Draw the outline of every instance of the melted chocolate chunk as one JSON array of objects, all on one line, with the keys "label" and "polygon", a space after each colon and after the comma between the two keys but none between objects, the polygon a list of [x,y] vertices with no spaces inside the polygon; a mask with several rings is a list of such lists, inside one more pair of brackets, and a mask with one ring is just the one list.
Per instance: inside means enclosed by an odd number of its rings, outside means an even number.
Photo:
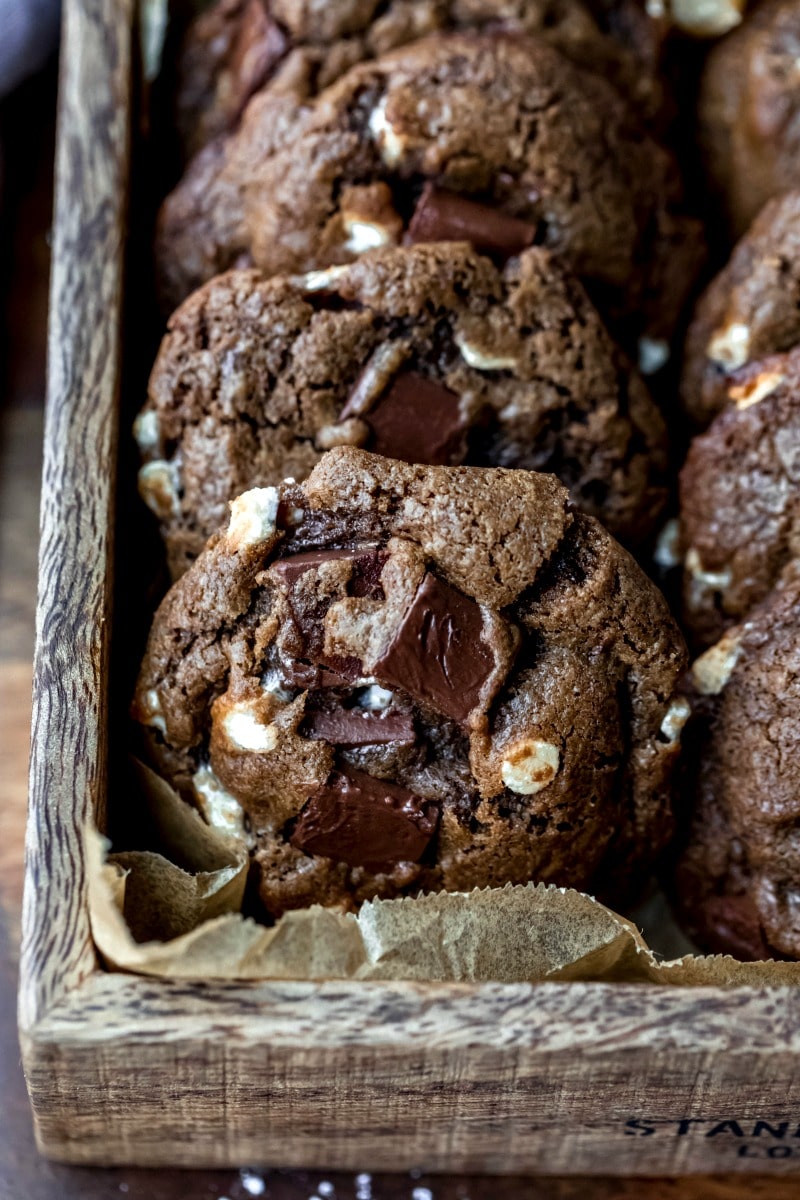
[{"label": "melted chocolate chunk", "polygon": [[412,371],[405,371],[398,374],[370,412],[363,417],[372,430],[373,438],[370,448],[375,452],[410,464],[451,465],[461,462],[466,454],[466,433],[469,425],[462,415],[460,397],[449,389]]},{"label": "melted chocolate chunk", "polygon": [[325,784],[314,792],[302,810],[291,839],[291,844],[307,853],[321,855],[354,866],[363,866],[373,869],[399,862],[417,861],[421,857],[436,829],[438,818],[438,805],[419,797],[399,786],[356,771],[334,771]]},{"label": "melted chocolate chunk", "polygon": [[444,241],[469,241],[477,251],[505,258],[512,257],[533,244],[536,238],[536,226],[491,207],[427,183],[424,188],[411,219],[406,238],[411,244]]},{"label": "melted chocolate chunk", "polygon": [[319,604],[311,611],[303,608],[293,599],[292,590],[300,578],[309,570],[331,561],[346,561],[351,563],[351,575],[347,587],[348,594],[355,597],[385,598],[380,582],[380,575],[388,556],[387,552],[374,547],[352,549],[317,549],[273,561],[271,568],[286,584],[293,620],[304,642],[304,656],[316,666],[324,668],[319,683],[309,681],[309,686],[337,686],[357,680],[364,674],[363,665],[357,657],[325,654],[323,648],[323,628],[327,604]]},{"label": "melted chocolate chunk", "polygon": [[333,710],[309,709],[300,732],[313,739],[322,739],[336,745],[348,747],[365,745],[392,744],[411,745],[416,741],[413,720],[409,714],[388,709],[383,711],[371,711],[357,707],[347,709],[342,707]]},{"label": "melted chocolate chunk", "polygon": [[358,597],[367,596],[378,599],[384,598],[380,582],[380,575],[389,554],[374,547],[357,549],[321,549],[309,551],[273,561],[271,567],[285,582],[290,590],[307,570],[311,570],[331,561],[349,561],[352,565],[352,572],[348,587],[348,594]]},{"label": "melted chocolate chunk", "polygon": [[483,639],[483,617],[479,605],[428,571],[393,641],[375,666],[374,674],[380,681],[404,690],[416,699],[457,722],[465,725],[471,712],[479,703],[481,690],[495,667],[495,660],[490,648]]}]

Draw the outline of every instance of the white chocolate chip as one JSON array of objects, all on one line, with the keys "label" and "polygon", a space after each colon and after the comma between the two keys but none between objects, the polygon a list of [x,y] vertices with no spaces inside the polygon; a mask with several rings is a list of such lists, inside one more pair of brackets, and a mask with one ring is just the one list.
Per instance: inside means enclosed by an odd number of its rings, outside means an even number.
[{"label": "white chocolate chip", "polygon": [[299,289],[306,292],[312,292],[328,290],[334,290],[336,281],[342,278],[351,268],[346,264],[313,271],[300,275],[290,277],[290,282]]},{"label": "white chocolate chip", "polygon": [[227,532],[227,541],[239,550],[255,546],[272,538],[276,531],[276,521],[280,498],[278,489],[274,487],[252,489],[242,494],[230,503],[231,516]]},{"label": "white chocolate chip", "polygon": [[785,382],[785,375],[778,371],[763,372],[745,384],[731,386],[728,390],[728,394],[740,411],[758,403],[774,392],[779,386]]},{"label": "white chocolate chip", "polygon": [[160,520],[165,521],[180,514],[179,481],[179,469],[176,463],[160,459],[142,465],[138,473],[138,490],[145,503]]},{"label": "white chocolate chip", "polygon": [[388,120],[386,114],[387,99],[385,96],[371,113],[368,124],[369,132],[376,143],[383,162],[390,167],[395,167],[399,165],[405,152],[406,143],[396,132]]},{"label": "white chocolate chip", "polygon": [[477,370],[482,371],[509,369],[514,370],[518,364],[518,359],[513,356],[493,354],[484,348],[478,347],[471,343],[460,333],[456,333],[454,340],[460,351],[462,356],[469,366]]},{"label": "white chocolate chip", "polygon": [[708,591],[724,593],[729,587],[732,581],[732,574],[729,567],[715,572],[706,570],[696,549],[692,546],[686,554],[684,563],[685,569],[690,576],[692,589],[695,602],[699,602],[699,598]]},{"label": "white chocolate chip", "polygon": [[161,439],[160,424],[158,414],[155,410],[148,410],[140,413],[134,420],[133,429],[134,437],[140,450],[143,455],[150,455],[159,453],[161,448]]},{"label": "white chocolate chip", "polygon": [[225,735],[231,744],[238,749],[260,753],[272,752],[278,744],[278,734],[274,725],[263,723],[247,704],[238,704],[231,707],[224,715],[222,723]]},{"label": "white chocolate chip", "polygon": [[316,447],[321,450],[328,450],[336,446],[344,445],[363,446],[368,439],[370,431],[366,423],[357,417],[351,417],[341,422],[324,426],[317,431],[314,440]]},{"label": "white chocolate chip", "polygon": [[650,375],[657,373],[668,361],[670,357],[670,345],[666,340],[641,337],[638,343],[638,363],[641,374]]},{"label": "white chocolate chip", "polygon": [[672,17],[674,24],[684,32],[699,37],[719,37],[737,26],[741,23],[745,0],[671,0]]},{"label": "white chocolate chip", "polygon": [[371,685],[358,699],[358,706],[369,711],[383,711],[389,708],[393,700],[394,696],[393,692],[378,685]]},{"label": "white chocolate chip", "polygon": [[560,753],[558,748],[551,743],[532,739],[527,739],[513,745],[502,762],[501,774],[503,782],[510,789],[520,794],[527,795],[535,794],[550,784],[554,778],[560,766]]},{"label": "white chocolate chip", "polygon": [[660,727],[660,731],[670,744],[679,742],[682,730],[691,714],[691,706],[687,699],[682,696],[672,701]]},{"label": "white chocolate chip", "polygon": [[734,322],[715,331],[708,343],[706,350],[707,357],[727,370],[733,370],[739,368],[748,361],[750,344],[750,328],[745,324]]},{"label": "white chocolate chip", "polygon": [[665,0],[646,0],[645,6],[645,10],[648,16],[653,20],[662,20],[667,14]]},{"label": "white chocolate chip", "polygon": [[359,218],[343,216],[343,224],[347,239],[344,244],[344,250],[354,255],[359,255],[368,251],[382,246],[395,244],[396,240],[391,230],[382,225]]},{"label": "white chocolate chip", "polygon": [[703,695],[718,695],[728,682],[740,655],[740,643],[745,628],[736,627],[725,634],[719,641],[696,660],[691,669],[692,676],[698,692]]},{"label": "white chocolate chip", "polygon": [[677,518],[673,518],[665,523],[657,538],[653,556],[654,562],[664,570],[670,570],[680,565],[681,561],[680,548],[680,523]]},{"label": "white chocolate chip", "polygon": [[144,724],[154,727],[160,731],[163,735],[166,735],[166,724],[159,694],[156,689],[150,689],[145,693],[143,701],[143,706],[147,715]]},{"label": "white chocolate chip", "polygon": [[192,776],[192,785],[198,807],[207,824],[223,833],[240,838],[245,837],[245,813],[239,801],[225,789],[210,767],[204,765]]}]

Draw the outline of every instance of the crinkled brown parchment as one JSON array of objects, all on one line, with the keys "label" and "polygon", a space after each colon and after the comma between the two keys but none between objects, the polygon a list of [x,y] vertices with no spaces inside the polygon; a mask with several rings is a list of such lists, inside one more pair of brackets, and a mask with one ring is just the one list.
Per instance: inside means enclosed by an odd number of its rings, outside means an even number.
[{"label": "crinkled brown parchment", "polygon": [[108,842],[93,828],[86,832],[89,903],[94,941],[109,968],[171,978],[262,979],[397,979],[437,981],[618,981],[696,986],[775,986],[800,983],[800,963],[739,963],[730,958],[691,956],[660,962],[633,924],[582,893],[541,883],[366,903],[355,916],[317,907],[288,913],[270,929],[240,915],[250,856],[244,843],[213,830],[167,784],[144,767],[138,766],[143,792],[163,852],[137,851],[107,856]]}]

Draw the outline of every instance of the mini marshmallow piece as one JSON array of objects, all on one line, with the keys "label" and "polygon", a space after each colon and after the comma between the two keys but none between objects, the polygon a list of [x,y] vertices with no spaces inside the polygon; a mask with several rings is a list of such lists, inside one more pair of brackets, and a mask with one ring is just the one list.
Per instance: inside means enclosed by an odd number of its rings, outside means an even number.
[{"label": "mini marshmallow piece", "polygon": [[745,627],[735,627],[727,632],[716,644],[702,654],[691,667],[691,674],[698,692],[703,695],[718,695],[727,684],[740,655],[740,643]]},{"label": "mini marshmallow piece", "polygon": [[502,762],[501,775],[504,785],[519,794],[526,795],[535,794],[549,785],[557,774],[560,764],[560,751],[554,744],[536,739],[526,739],[511,746]]},{"label": "mini marshmallow piece", "polygon": [[145,503],[159,520],[165,520],[180,514],[179,485],[179,473],[177,464],[159,459],[145,464],[140,468],[137,479],[139,493]]},{"label": "mini marshmallow piece", "polygon": [[671,743],[677,743],[680,739],[682,730],[691,714],[691,704],[683,697],[679,697],[672,701],[660,726],[660,733]]},{"label": "mini marshmallow piece", "polygon": [[199,810],[208,824],[223,833],[240,838],[245,837],[245,815],[244,810],[238,800],[226,790],[209,766],[203,766],[192,776],[192,785]]},{"label": "mini marshmallow piece", "polygon": [[728,390],[728,395],[740,411],[758,403],[774,392],[785,380],[785,375],[779,371],[769,371],[761,374],[743,384],[731,386]]},{"label": "mini marshmallow piece", "polygon": [[323,426],[316,433],[314,441],[317,448],[324,451],[340,445],[364,446],[370,435],[368,424],[356,417],[351,417],[337,423]]},{"label": "mini marshmallow piece", "polygon": [[166,735],[166,724],[162,708],[159,694],[156,689],[150,689],[145,694],[144,698],[145,708],[147,715],[144,723],[157,729],[164,735]]},{"label": "mini marshmallow piece", "polygon": [[383,162],[390,167],[397,167],[402,160],[405,149],[405,141],[399,137],[388,120],[386,114],[387,99],[385,96],[371,113],[368,124],[369,132],[376,143]]},{"label": "mini marshmallow piece", "polygon": [[290,282],[300,290],[310,293],[320,291],[335,290],[336,281],[344,276],[350,268],[346,264],[308,272],[300,275],[290,277]]},{"label": "mini marshmallow piece", "polygon": [[154,410],[149,410],[139,414],[134,421],[133,426],[134,437],[142,454],[148,454],[159,453],[161,446],[161,434],[158,413]]},{"label": "mini marshmallow piece", "polygon": [[274,726],[260,721],[249,705],[241,703],[232,706],[223,717],[223,730],[228,740],[236,749],[261,753],[268,753],[276,748],[278,741],[277,731]]},{"label": "mini marshmallow piece", "polygon": [[678,518],[673,518],[666,522],[658,535],[653,555],[654,562],[664,570],[672,570],[681,564],[680,545],[680,522]]},{"label": "mini marshmallow piece", "polygon": [[513,370],[518,364],[517,357],[493,354],[484,348],[479,347],[467,341],[463,334],[457,332],[454,338],[462,356],[469,366],[479,371],[500,370],[506,369]]},{"label": "mini marshmallow piece", "polygon": [[642,375],[651,375],[657,373],[668,361],[670,357],[670,346],[668,342],[662,339],[653,339],[646,337],[641,337],[638,343],[638,366]]},{"label": "mini marshmallow piece", "polygon": [[382,711],[388,708],[391,704],[395,694],[390,690],[376,684],[368,687],[359,697],[358,702],[359,706],[369,711]]},{"label": "mini marshmallow piece", "polygon": [[708,343],[706,350],[707,357],[727,370],[733,370],[742,366],[748,361],[750,345],[750,327],[744,324],[734,322],[715,331]]},{"label": "mini marshmallow piece", "polygon": [[705,591],[714,591],[725,592],[730,585],[732,580],[732,574],[729,568],[714,572],[706,570],[696,549],[692,546],[686,553],[684,565],[692,580],[692,585],[696,590]]},{"label": "mini marshmallow piece", "polygon": [[340,414],[340,422],[354,416],[366,413],[387,388],[395,374],[399,371],[409,354],[410,346],[404,341],[391,341],[380,344],[375,350],[361,371]]},{"label": "mini marshmallow piece", "polygon": [[264,692],[274,696],[283,703],[287,703],[293,699],[293,693],[285,688],[283,681],[277,670],[272,669],[266,672],[261,679],[261,685]]},{"label": "mini marshmallow piece", "polygon": [[235,548],[241,550],[255,546],[272,538],[276,531],[276,521],[280,498],[278,490],[274,487],[252,489],[242,494],[230,503],[231,516],[227,532],[227,539]]},{"label": "mini marshmallow piece", "polygon": [[344,249],[353,254],[358,255],[385,245],[395,244],[396,240],[391,231],[384,226],[374,222],[370,222],[360,219],[345,217],[343,223],[347,238],[344,244]]},{"label": "mini marshmallow piece", "polygon": [[684,32],[697,37],[719,37],[741,24],[745,0],[671,0],[671,6],[673,23]]}]

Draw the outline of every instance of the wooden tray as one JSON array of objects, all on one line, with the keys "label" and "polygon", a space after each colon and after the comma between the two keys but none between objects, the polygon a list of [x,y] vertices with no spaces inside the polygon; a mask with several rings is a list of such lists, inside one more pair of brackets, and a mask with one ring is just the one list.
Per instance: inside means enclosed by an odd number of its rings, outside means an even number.
[{"label": "wooden tray", "polygon": [[613,985],[219,984],[179,984],[104,972],[97,960],[89,929],[81,835],[87,818],[106,822],[110,644],[119,384],[122,370],[121,305],[128,187],[133,0],[66,0],[41,531],[40,576],[20,1010],[21,1043],[39,1144],[49,1156],[72,1162],[153,1165],[262,1165],[509,1173],[638,1174],[791,1171],[800,1167],[800,992],[788,989],[732,991]]}]

